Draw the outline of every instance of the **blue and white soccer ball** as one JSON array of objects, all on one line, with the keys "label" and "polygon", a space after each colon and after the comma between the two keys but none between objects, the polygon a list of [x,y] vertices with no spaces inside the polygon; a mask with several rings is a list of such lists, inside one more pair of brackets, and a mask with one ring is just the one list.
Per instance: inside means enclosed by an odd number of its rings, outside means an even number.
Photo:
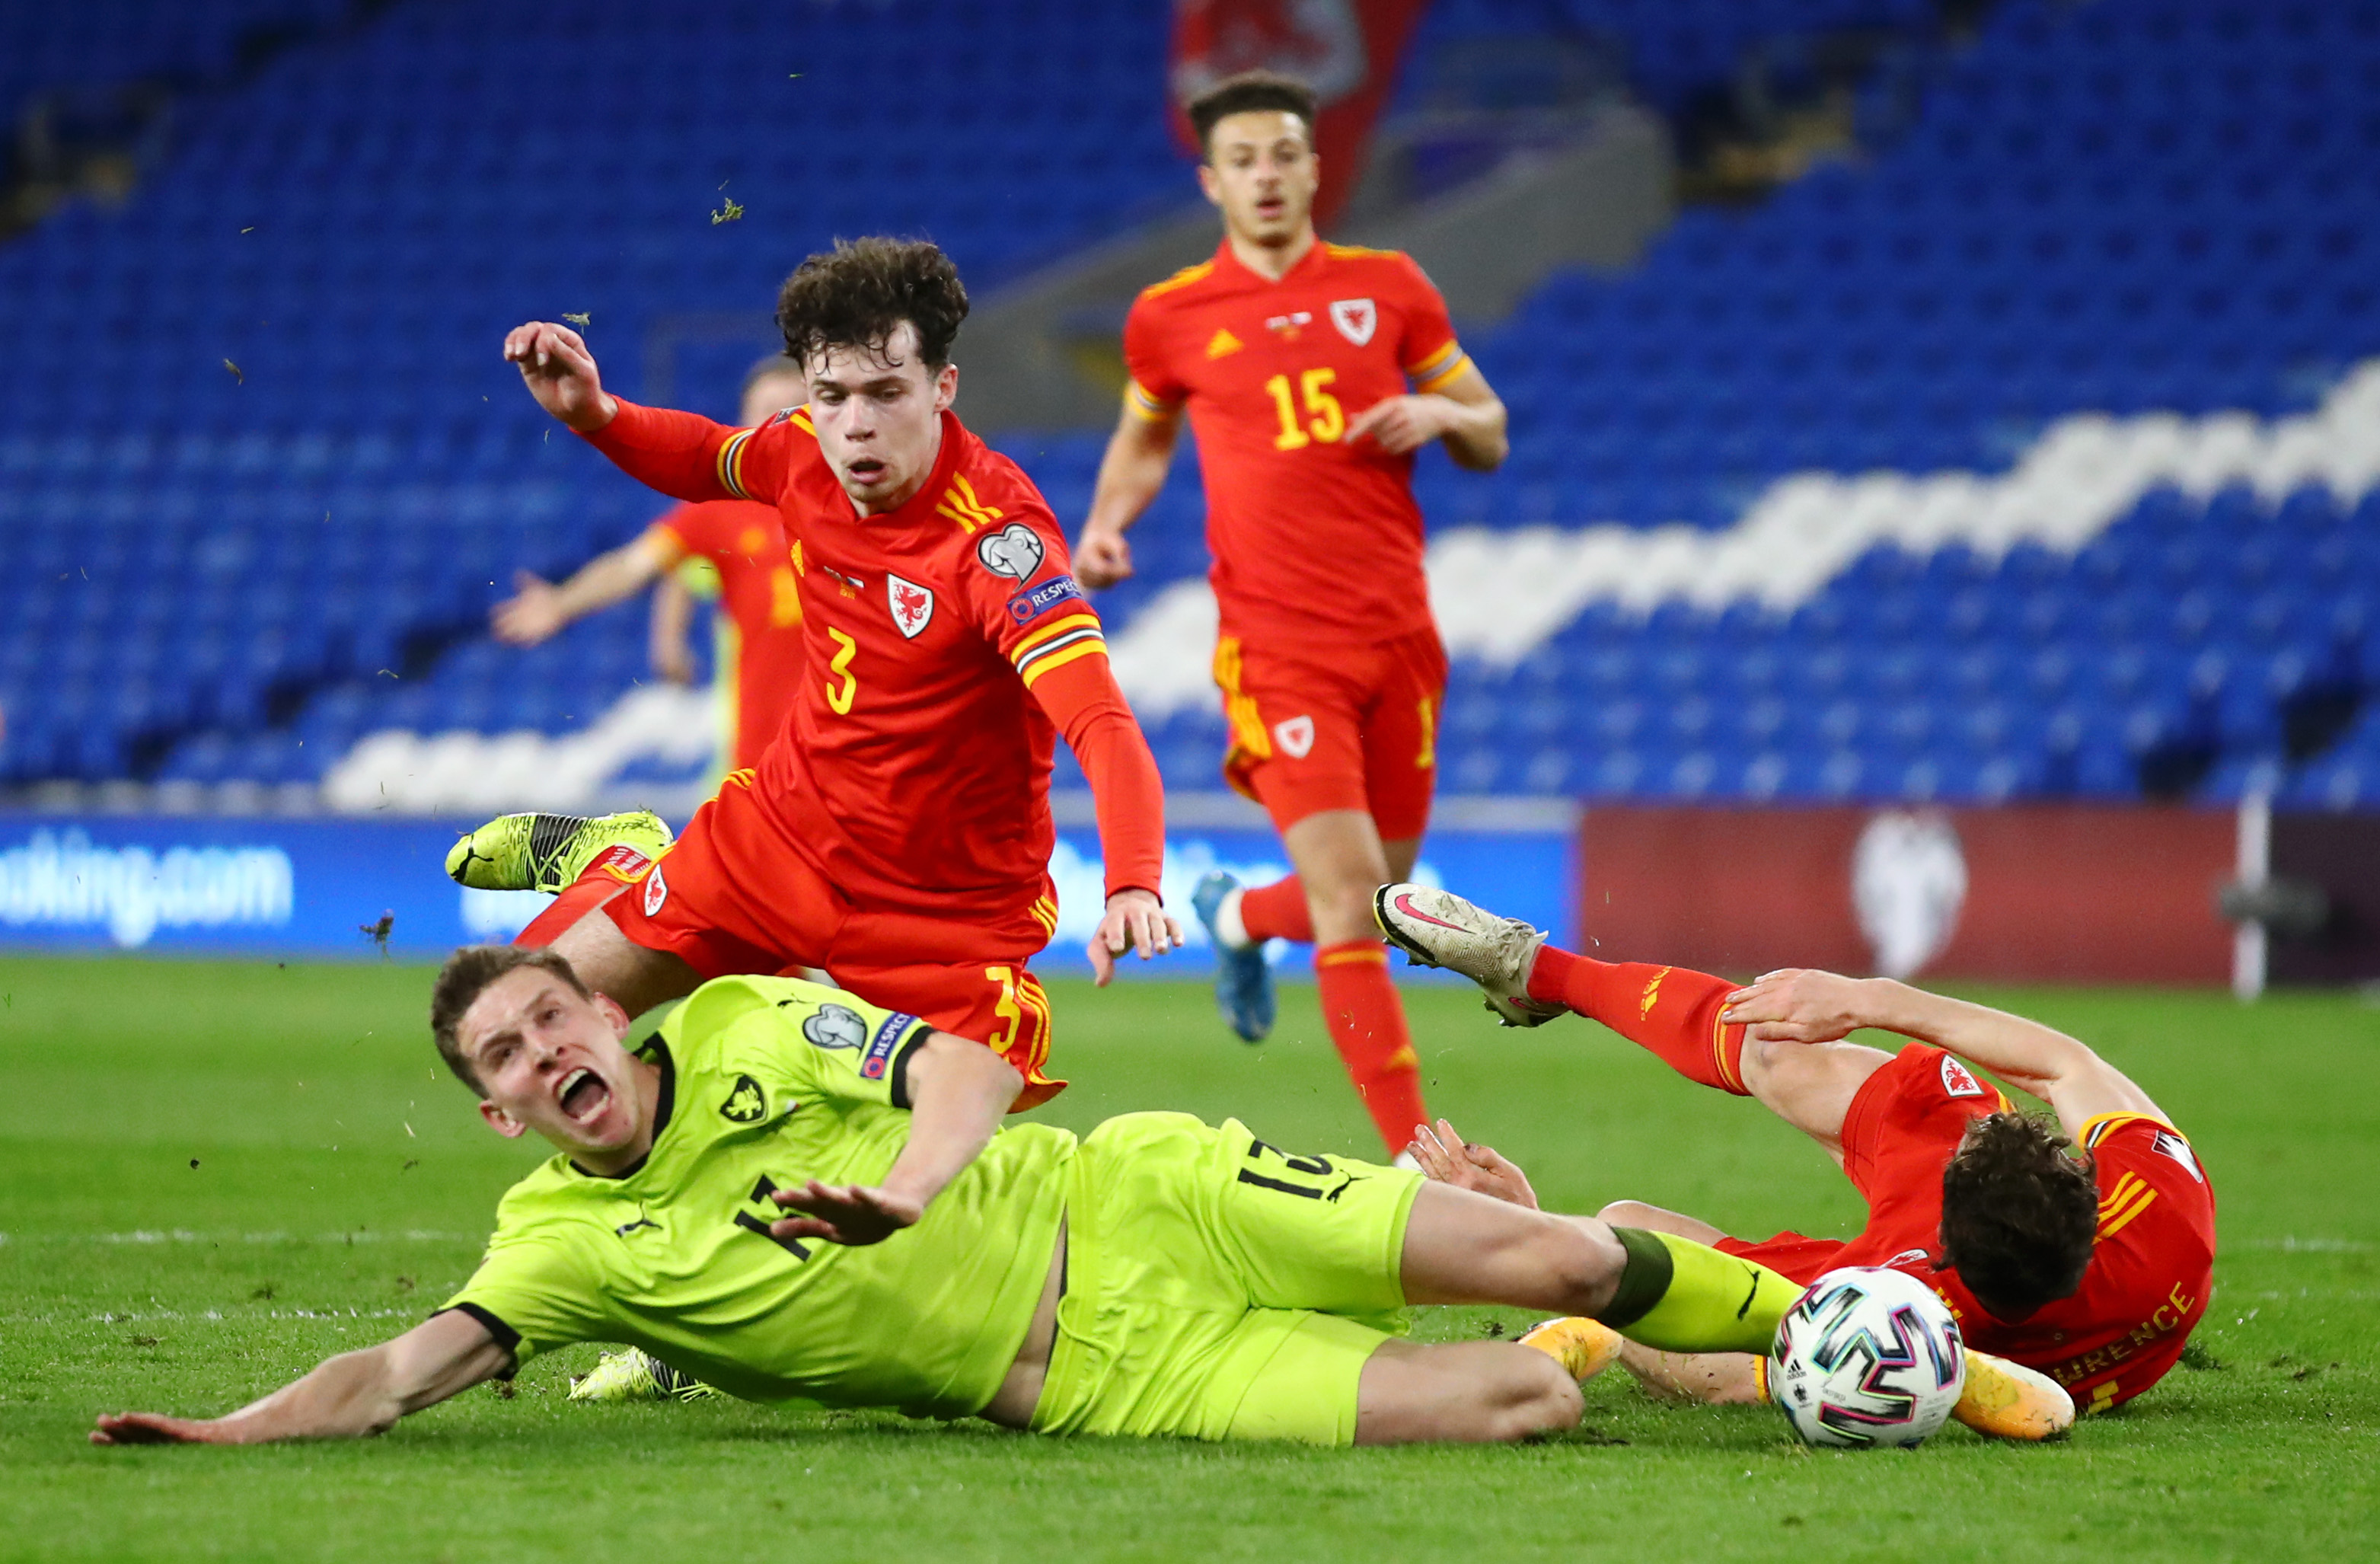
[{"label": "blue and white soccer ball", "polygon": [[1880,1267],[1849,1267],[1828,1272],[1806,1289],[1779,1325],[1768,1364],[1770,1395],[1800,1437],[1810,1446],[1842,1448],[1914,1447],[1941,1426],[1960,1400],[1965,1371],[1962,1334],[1949,1310],[1935,1292],[1904,1272]]}]

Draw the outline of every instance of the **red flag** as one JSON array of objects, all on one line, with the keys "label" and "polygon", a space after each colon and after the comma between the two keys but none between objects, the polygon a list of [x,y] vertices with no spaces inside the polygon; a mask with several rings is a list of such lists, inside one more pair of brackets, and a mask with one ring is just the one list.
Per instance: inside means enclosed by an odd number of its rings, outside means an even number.
[{"label": "red flag", "polygon": [[1360,179],[1371,130],[1427,0],[1177,0],[1171,81],[1176,130],[1185,148],[1197,149],[1182,104],[1217,80],[1247,69],[1266,68],[1300,79],[1315,90],[1320,107],[1315,136],[1322,179],[1314,215],[1319,226],[1343,205]]}]

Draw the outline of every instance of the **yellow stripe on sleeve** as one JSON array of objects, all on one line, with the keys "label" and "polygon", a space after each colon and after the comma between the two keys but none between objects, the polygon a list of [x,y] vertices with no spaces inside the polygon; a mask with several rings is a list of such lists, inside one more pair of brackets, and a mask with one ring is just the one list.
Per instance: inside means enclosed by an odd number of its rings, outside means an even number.
[{"label": "yellow stripe on sleeve", "polygon": [[1100,630],[1104,628],[1097,614],[1089,612],[1079,612],[1061,617],[1048,625],[1038,628],[1020,639],[1010,654],[1012,661],[1021,660],[1035,648],[1073,631],[1087,628]]},{"label": "yellow stripe on sleeve", "polygon": [[1060,667],[1091,655],[1106,656],[1106,647],[1103,637],[1095,637],[1071,646],[1052,650],[1048,655],[1036,658],[1019,665],[1020,675],[1028,689],[1043,675]]},{"label": "yellow stripe on sleeve", "polygon": [[1135,381],[1128,382],[1124,399],[1127,411],[1145,421],[1154,423],[1171,422],[1178,413],[1179,404],[1167,402],[1156,396]]},{"label": "yellow stripe on sleeve", "polygon": [[736,431],[722,443],[716,455],[716,476],[721,486],[738,499],[749,500],[750,496],[743,486],[741,469],[743,454],[755,430],[748,429]]},{"label": "yellow stripe on sleeve", "polygon": [[2137,1121],[2151,1123],[2180,1136],[2180,1132],[2165,1120],[2155,1115],[2131,1111],[2115,1111],[2095,1116],[2084,1121],[2076,1138],[2085,1149],[2093,1149],[2109,1134],[2127,1124]]},{"label": "yellow stripe on sleeve", "polygon": [[1451,358],[1437,368],[1425,368],[1410,371],[1417,393],[1430,393],[1451,383],[1472,367],[1472,359],[1454,344],[1450,344],[1448,351],[1451,353]]}]

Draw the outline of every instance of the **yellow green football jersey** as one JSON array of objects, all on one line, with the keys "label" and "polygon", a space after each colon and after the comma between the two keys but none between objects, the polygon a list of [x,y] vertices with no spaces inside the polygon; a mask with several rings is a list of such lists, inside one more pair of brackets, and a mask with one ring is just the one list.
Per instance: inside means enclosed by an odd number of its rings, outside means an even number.
[{"label": "yellow green football jersey", "polygon": [[1050,1125],[1010,1125],[929,1205],[920,1224],[868,1247],[771,1238],[767,1225],[785,1213],[766,1197],[814,1177],[830,1183],[880,1183],[908,1137],[902,1067],[932,1030],[917,1018],[872,1007],[842,991],[787,978],[731,977],[706,984],[669,1018],[646,1053],[663,1072],[654,1146],[645,1161],[621,1177],[589,1176],[558,1155],[508,1191],[480,1270],[448,1303],[480,1317],[522,1358],[571,1341],[630,1343],[743,1399],[898,1407],[918,1415],[971,1415],[990,1400],[1021,1346],[1050,1265],[1075,1137]]}]

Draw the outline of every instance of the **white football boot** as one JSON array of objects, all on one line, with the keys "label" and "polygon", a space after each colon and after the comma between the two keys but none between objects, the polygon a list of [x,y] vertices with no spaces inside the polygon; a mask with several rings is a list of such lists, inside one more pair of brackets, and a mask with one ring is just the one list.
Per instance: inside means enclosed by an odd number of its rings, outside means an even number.
[{"label": "white football boot", "polygon": [[1484,990],[1487,1007],[1510,1026],[1536,1026],[1569,1012],[1564,1004],[1531,1000],[1526,987],[1531,966],[1549,936],[1521,920],[1498,916],[1451,892],[1408,882],[1380,886],[1374,897],[1376,920],[1389,941],[1419,964],[1451,970],[1471,979]]}]

